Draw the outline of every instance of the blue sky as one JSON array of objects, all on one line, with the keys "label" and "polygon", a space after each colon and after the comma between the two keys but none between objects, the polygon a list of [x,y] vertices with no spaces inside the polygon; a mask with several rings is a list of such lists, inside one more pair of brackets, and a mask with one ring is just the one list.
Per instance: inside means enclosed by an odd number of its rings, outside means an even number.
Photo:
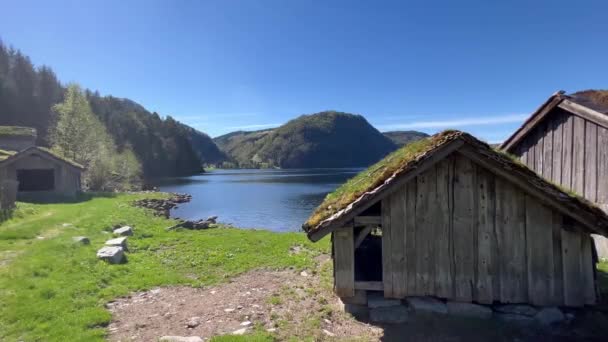
[{"label": "blue sky", "polygon": [[608,22],[608,1],[413,1],[307,1],[303,0],[251,1],[168,1],[0,1],[0,38],[30,56],[36,65],[50,64],[64,83],[74,81],[105,94],[129,98],[162,115],[170,115],[214,136],[238,129],[260,129],[281,124],[298,115],[330,109],[362,114],[380,130],[414,129],[431,133],[447,128],[463,129],[491,142],[501,141],[555,90],[573,91],[591,88],[607,88]]}]

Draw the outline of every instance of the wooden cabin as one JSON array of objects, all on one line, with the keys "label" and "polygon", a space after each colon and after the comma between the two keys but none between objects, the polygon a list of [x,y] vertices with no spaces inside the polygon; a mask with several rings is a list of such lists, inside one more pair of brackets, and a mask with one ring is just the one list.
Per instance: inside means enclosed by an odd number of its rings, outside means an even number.
[{"label": "wooden cabin", "polygon": [[592,255],[590,233],[606,235],[608,231],[608,216],[601,210],[580,197],[565,192],[522,164],[468,134],[457,131],[447,131],[402,148],[350,180],[328,196],[303,226],[312,241],[317,241],[328,234],[332,235],[335,290],[346,303],[362,291],[382,291],[386,298],[403,298],[411,296],[431,296],[454,301],[483,303],[527,303],[535,305],[582,306],[596,304],[595,267]]},{"label": "wooden cabin", "polygon": [[46,149],[39,147],[31,147],[22,151],[13,153],[4,154],[0,153],[0,181],[5,182],[13,182],[17,184],[18,195],[23,196],[36,196],[41,194],[45,194],[67,196],[73,196],[82,190],[81,185],[81,177],[84,169],[81,165],[59,156]]},{"label": "wooden cabin", "polygon": [[[501,145],[501,149],[516,156],[530,168],[555,183],[572,190],[596,204],[608,213],[608,91],[598,91],[590,90],[567,95],[562,91],[554,94],[533,113],[518,130]],[[608,258],[608,239],[594,234],[595,245],[600,258]]]}]

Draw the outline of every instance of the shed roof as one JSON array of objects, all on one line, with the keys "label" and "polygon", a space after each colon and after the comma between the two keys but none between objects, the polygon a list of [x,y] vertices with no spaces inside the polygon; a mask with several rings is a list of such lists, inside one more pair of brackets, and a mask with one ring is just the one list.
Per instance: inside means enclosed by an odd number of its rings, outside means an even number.
[{"label": "shed roof", "polygon": [[316,241],[333,230],[345,224],[384,196],[397,189],[398,185],[410,180],[425,169],[446,157],[453,152],[458,151],[497,174],[517,184],[525,191],[539,198],[549,205],[578,221],[591,232],[608,236],[608,216],[592,203],[570,191],[565,190],[540,176],[513,157],[493,149],[487,144],[464,132],[449,130],[410,144],[394,152],[379,162],[355,176],[326,197],[322,204],[314,211],[303,227],[311,240]]},{"label": "shed roof", "polygon": [[3,151],[10,154],[6,158],[2,159],[2,155],[0,153],[0,167],[8,165],[24,157],[33,152],[37,152],[46,157],[52,159],[56,160],[69,166],[77,169],[81,171],[85,169],[83,166],[67,158],[61,156],[44,147],[35,146],[31,147],[19,152],[13,152]]},{"label": "shed roof", "polygon": [[17,136],[32,137],[36,137],[37,133],[35,128],[28,127],[14,126],[0,126],[0,136]]},{"label": "shed roof", "polygon": [[515,132],[500,145],[500,148],[509,152],[548,115],[557,107],[596,123],[604,127],[608,128],[608,90],[586,90],[573,93],[568,95],[562,89],[552,95],[535,111],[530,116]]}]

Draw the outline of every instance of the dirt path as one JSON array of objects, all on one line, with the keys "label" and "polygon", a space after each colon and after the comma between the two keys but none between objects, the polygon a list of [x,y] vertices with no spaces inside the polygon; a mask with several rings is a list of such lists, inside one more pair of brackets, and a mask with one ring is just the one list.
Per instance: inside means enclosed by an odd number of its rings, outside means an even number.
[{"label": "dirt path", "polygon": [[242,275],[234,279],[229,283],[205,289],[186,287],[167,287],[134,294],[129,297],[120,299],[107,305],[115,318],[109,327],[111,341],[154,341],[166,335],[211,337],[215,335],[228,334],[243,328],[251,321],[251,325],[247,330],[258,328],[269,329],[280,339],[291,337],[312,337],[316,340],[338,337],[359,338],[366,341],[377,340],[382,333],[382,329],[356,321],[341,311],[339,299],[331,292],[331,285],[323,284],[327,277],[312,274],[311,270],[300,273],[293,270],[277,271],[256,270]]}]

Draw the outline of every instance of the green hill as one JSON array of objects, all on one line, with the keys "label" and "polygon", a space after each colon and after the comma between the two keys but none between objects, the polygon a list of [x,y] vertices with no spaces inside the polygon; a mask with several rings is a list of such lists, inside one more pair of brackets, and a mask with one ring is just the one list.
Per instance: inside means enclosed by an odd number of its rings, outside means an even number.
[{"label": "green hill", "polygon": [[390,139],[396,144],[400,146],[403,146],[417,140],[419,140],[430,136],[426,133],[415,131],[390,131],[388,132],[384,132],[383,134]]},{"label": "green hill", "polygon": [[367,166],[377,161],[396,148],[398,146],[368,123],[363,116],[333,111],[326,111],[317,114],[303,115],[275,129],[250,132],[234,132],[213,139],[218,145],[235,163],[239,167],[270,167],[293,168],[350,167]]}]

